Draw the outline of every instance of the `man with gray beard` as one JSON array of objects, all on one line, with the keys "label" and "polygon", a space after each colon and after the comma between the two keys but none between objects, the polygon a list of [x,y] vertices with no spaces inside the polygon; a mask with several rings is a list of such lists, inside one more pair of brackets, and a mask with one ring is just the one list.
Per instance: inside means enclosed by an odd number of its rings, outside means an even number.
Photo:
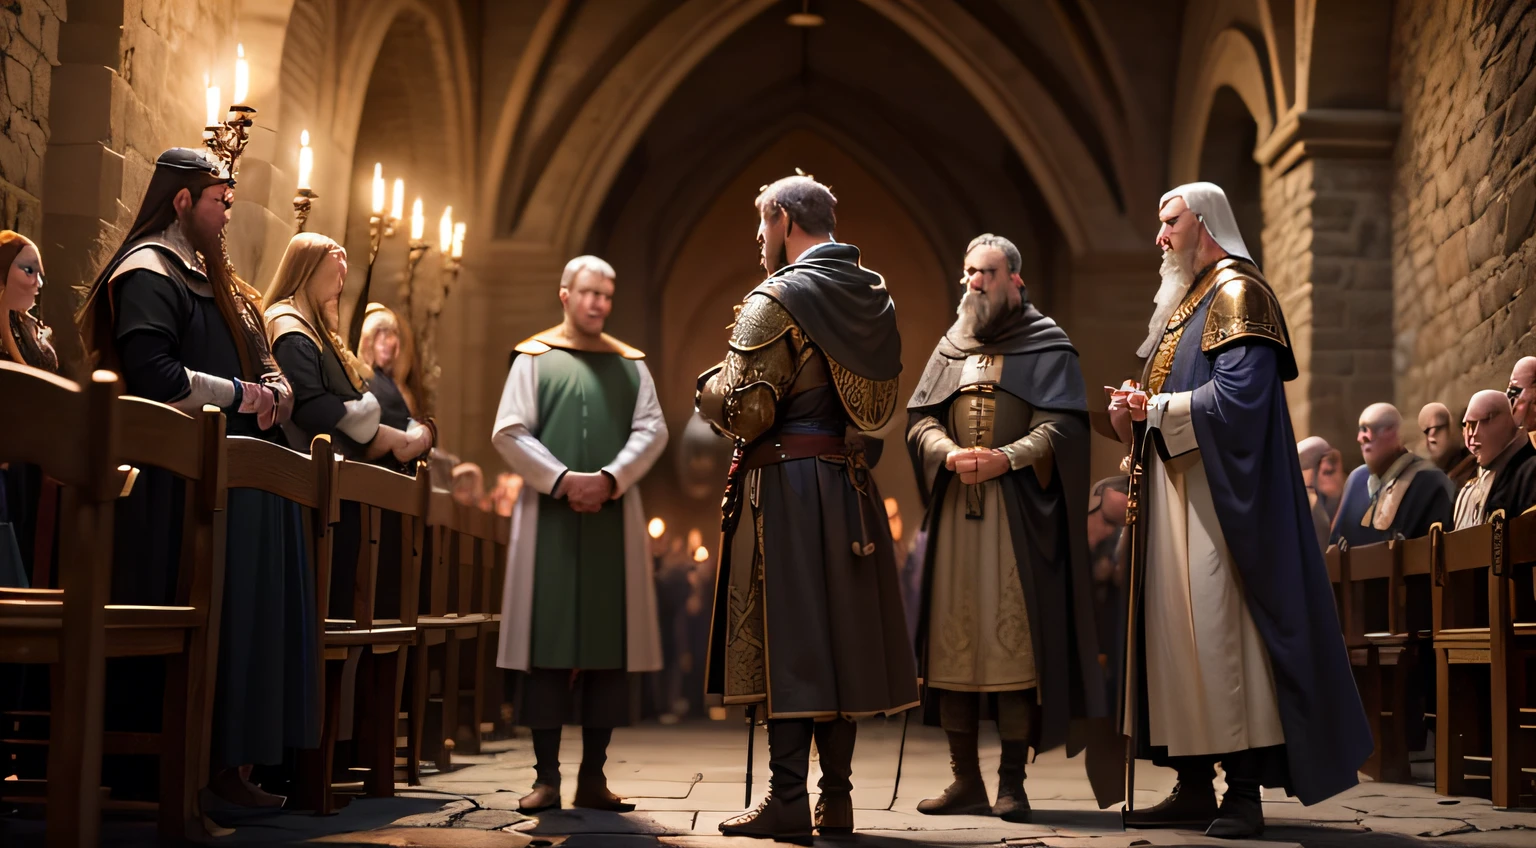
[{"label": "man with gray beard", "polygon": [[[1171,190],[1160,200],[1157,245],[1163,252],[1163,280],[1141,355],[1148,357],[1141,384],[1113,392],[1108,414],[1115,433],[1132,450],[1138,502],[1137,550],[1133,552],[1132,597],[1139,600],[1132,637],[1138,673],[1125,687],[1124,730],[1139,742],[1136,755],[1176,769],[1180,781],[1164,803],[1124,815],[1127,827],[1204,827],[1211,836],[1248,839],[1263,831],[1260,786],[1283,787],[1311,805],[1353,786],[1373,744],[1351,671],[1300,471],[1283,383],[1299,374],[1277,297],[1252,260],[1223,191],[1212,183],[1193,183]],[[1227,791],[1218,809],[1212,784],[1217,761],[1225,768]]]},{"label": "man with gray beard", "polygon": [[[1030,808],[1023,785],[1028,749],[1047,750],[1067,742],[1068,720],[1107,715],[1106,694],[1099,665],[1087,532],[1089,435],[1084,384],[1076,352],[1064,331],[1026,300],[1019,251],[1009,240],[988,233],[973,240],[967,250],[958,320],[939,342],[909,403],[908,445],[927,506],[925,553],[917,643],[928,723],[942,726],[948,738],[955,782],[939,797],[920,802],[918,811],[934,815],[997,815],[1010,822],[1029,822]],[[990,803],[977,760],[978,724],[982,716],[995,717],[1002,748],[996,804]],[[1101,795],[1118,790],[1111,779]]]}]

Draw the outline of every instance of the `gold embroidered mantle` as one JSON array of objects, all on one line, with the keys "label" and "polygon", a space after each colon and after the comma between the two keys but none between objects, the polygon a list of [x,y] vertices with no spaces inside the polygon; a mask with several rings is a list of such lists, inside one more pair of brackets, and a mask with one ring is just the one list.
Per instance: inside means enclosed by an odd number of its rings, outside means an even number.
[{"label": "gold embroidered mantle", "polygon": [[1238,257],[1225,257],[1198,279],[1169,319],[1168,326],[1155,352],[1148,362],[1143,381],[1146,390],[1153,395],[1161,391],[1170,373],[1177,349],[1190,319],[1213,289],[1217,290],[1201,331],[1201,351],[1210,353],[1241,340],[1258,338],[1275,343],[1285,352],[1280,365],[1282,380],[1295,377],[1295,368],[1283,315],[1275,295],[1252,264]]}]

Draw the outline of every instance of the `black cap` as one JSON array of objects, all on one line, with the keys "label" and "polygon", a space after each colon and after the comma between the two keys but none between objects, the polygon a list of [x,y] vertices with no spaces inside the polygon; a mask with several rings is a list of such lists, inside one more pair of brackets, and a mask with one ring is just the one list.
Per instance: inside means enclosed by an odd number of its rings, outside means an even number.
[{"label": "black cap", "polygon": [[235,182],[230,176],[226,165],[216,160],[202,150],[176,147],[164,151],[157,159],[156,166],[205,173],[216,180],[226,181],[232,186]]}]

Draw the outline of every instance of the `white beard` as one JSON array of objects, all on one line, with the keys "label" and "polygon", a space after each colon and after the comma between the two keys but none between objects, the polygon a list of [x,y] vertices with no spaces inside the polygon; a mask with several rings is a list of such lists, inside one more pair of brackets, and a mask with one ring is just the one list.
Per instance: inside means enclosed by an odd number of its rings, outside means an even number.
[{"label": "white beard", "polygon": [[1148,325],[1148,335],[1137,351],[1137,357],[1144,358],[1150,356],[1156,349],[1166,330],[1173,313],[1179,306],[1194,281],[1194,273],[1190,256],[1180,256],[1176,251],[1166,250],[1160,269],[1161,285],[1154,299],[1155,311]]},{"label": "white beard", "polygon": [[955,326],[963,337],[975,338],[975,331],[986,326],[996,312],[995,305],[984,293],[967,288],[957,309],[958,318]]}]

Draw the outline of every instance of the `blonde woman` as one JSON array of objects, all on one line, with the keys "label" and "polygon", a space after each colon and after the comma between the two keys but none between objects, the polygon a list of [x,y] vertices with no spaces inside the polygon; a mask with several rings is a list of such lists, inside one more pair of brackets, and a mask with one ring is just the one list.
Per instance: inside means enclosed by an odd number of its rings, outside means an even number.
[{"label": "blonde woman", "polygon": [[301,450],[319,433],[330,434],[336,451],[349,458],[402,466],[431,449],[432,432],[426,425],[409,425],[403,429],[382,424],[379,400],[369,389],[370,368],[351,353],[337,334],[339,302],[348,269],[346,251],[334,241],[316,233],[299,233],[292,238],[264,299],[266,331],[276,360],[294,389],[294,410],[288,437]]},{"label": "blonde woman", "polygon": [[387,425],[407,430],[410,420],[418,418],[417,406],[409,385],[413,356],[412,346],[402,330],[397,315],[388,307],[380,303],[370,303],[367,307],[358,347],[358,355],[372,370],[373,376],[369,384],[381,407],[381,422]]}]

